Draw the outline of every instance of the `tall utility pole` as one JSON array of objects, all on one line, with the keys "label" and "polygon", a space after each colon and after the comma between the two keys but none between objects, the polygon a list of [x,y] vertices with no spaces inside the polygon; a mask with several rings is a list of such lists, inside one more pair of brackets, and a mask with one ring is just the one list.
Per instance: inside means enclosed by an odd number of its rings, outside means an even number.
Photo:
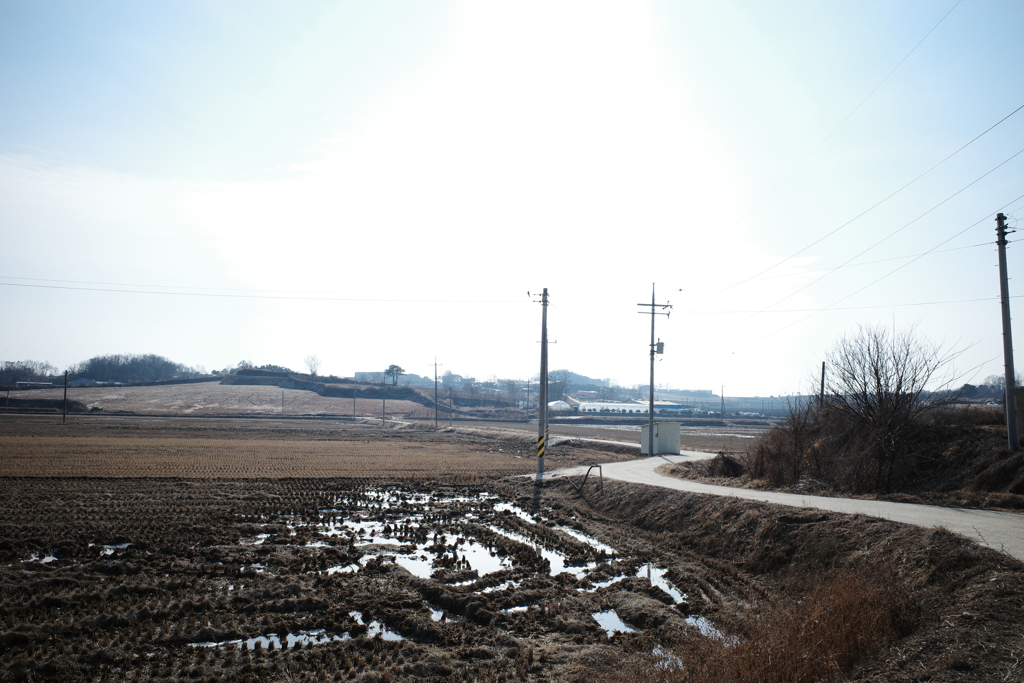
[{"label": "tall utility pole", "polygon": [[824,398],[825,382],[826,362],[822,360],[821,375],[819,397],[818,407],[819,415],[823,409]]},{"label": "tall utility pole", "polygon": [[1008,437],[1008,446],[1010,451],[1017,451],[1020,447],[1020,438],[1018,426],[1016,396],[1016,384],[1013,357],[1013,352],[1009,300],[1007,267],[1005,250],[1007,245],[1005,219],[1004,214],[998,213],[996,217],[997,227],[997,238],[1003,337],[1003,344],[1005,375],[1005,409]]},{"label": "tall utility pole", "polygon": [[64,380],[64,394],[63,405],[62,420],[62,424],[66,424],[67,402],[68,371],[66,369]]},{"label": "tall utility pole", "polygon": [[435,432],[438,428],[438,381],[437,370],[438,364],[435,355],[434,368],[435,399]]},{"label": "tall utility pole", "polygon": [[387,377],[386,374],[384,380],[382,384],[383,391],[382,396],[382,428],[386,428],[386,387]]},{"label": "tall utility pole", "polygon": [[724,414],[724,383],[721,388],[720,399],[720,417],[724,423],[725,412]]},{"label": "tall utility pole", "polygon": [[539,408],[537,452],[538,462],[536,480],[536,484],[541,485],[544,469],[544,462],[546,443],[548,434],[547,417],[548,350],[547,325],[548,289],[544,287],[541,301],[542,309],[541,352],[539,386]]},{"label": "tall utility pole", "polygon": [[670,311],[657,312],[657,308],[666,309],[672,309],[671,304],[656,304],[654,283],[652,283],[652,299],[650,304],[642,303],[637,306],[650,306],[651,326],[650,357],[649,411],[648,452],[649,457],[654,455],[654,405],[655,385],[654,372],[655,354],[664,354],[664,344],[659,341],[655,342],[655,315],[663,315],[670,316]]}]

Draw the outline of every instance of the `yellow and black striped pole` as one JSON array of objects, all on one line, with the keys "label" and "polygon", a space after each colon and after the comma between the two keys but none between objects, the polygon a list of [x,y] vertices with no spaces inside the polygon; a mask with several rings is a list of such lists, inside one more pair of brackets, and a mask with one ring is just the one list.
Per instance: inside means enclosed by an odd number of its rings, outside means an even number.
[{"label": "yellow and black striped pole", "polygon": [[548,397],[547,388],[548,363],[547,344],[547,322],[548,290],[544,287],[541,301],[542,307],[541,354],[541,363],[539,381],[539,409],[537,450],[538,462],[536,484],[540,485],[543,479],[545,450],[548,435],[547,416],[547,401]]}]

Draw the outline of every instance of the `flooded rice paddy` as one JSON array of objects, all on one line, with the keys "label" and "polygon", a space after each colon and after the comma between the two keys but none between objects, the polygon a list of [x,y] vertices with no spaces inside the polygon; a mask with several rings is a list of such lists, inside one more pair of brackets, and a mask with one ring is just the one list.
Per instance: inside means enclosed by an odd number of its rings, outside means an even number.
[{"label": "flooded rice paddy", "polygon": [[[703,612],[711,588],[694,577],[706,568],[679,565],[679,554],[651,552],[649,543],[621,525],[587,519],[566,492],[537,500],[532,486],[382,486],[311,480],[275,482],[93,482],[52,480],[29,482],[7,499],[9,524],[0,567],[7,597],[0,609],[0,623],[19,624],[3,632],[4,668],[20,680],[43,667],[64,679],[276,679],[291,665],[321,669],[337,680],[421,679],[546,680],[581,657],[610,658],[639,637],[647,654],[655,646],[673,647],[682,638],[719,638],[725,631],[714,612]],[[74,500],[75,515],[64,512]]]}]

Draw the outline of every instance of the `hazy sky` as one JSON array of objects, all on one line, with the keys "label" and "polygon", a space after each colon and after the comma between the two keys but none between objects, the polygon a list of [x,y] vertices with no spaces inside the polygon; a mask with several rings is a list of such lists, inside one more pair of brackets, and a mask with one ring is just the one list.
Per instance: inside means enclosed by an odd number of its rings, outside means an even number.
[{"label": "hazy sky", "polygon": [[[323,358],[321,372],[345,375],[397,365],[427,376],[435,356],[445,370],[478,377],[530,377],[539,367],[540,307],[526,295],[550,288],[551,365],[626,384],[647,383],[649,320],[636,314],[657,282],[658,299],[674,305],[671,318],[658,318],[658,336],[667,344],[655,380],[667,386],[766,396],[806,390],[834,340],[862,324],[914,325],[931,341],[966,350],[957,363],[967,382],[1002,372],[994,214],[1024,215],[1024,109],[946,158],[1024,104],[1024,74],[1013,42],[1024,27],[1024,3],[971,0],[810,2],[599,2],[39,2],[0,0],[0,311],[0,360],[46,360],[62,368],[101,353],[154,353],[210,370],[248,361],[301,368],[308,353]],[[1024,275],[1024,252],[1009,248],[1010,277]],[[1022,277],[1015,277],[1010,294],[1024,296]]]}]

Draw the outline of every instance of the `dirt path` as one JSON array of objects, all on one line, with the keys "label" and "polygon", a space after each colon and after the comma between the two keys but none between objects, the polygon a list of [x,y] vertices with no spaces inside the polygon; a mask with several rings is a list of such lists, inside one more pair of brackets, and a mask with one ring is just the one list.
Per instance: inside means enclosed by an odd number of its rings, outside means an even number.
[{"label": "dirt path", "polygon": [[[658,466],[715,457],[711,454],[685,450],[680,456],[663,455],[652,458],[602,464],[603,476],[611,479],[718,496],[728,496],[802,508],[815,508],[849,514],[860,514],[928,528],[941,527],[972,539],[981,544],[1024,561],[1024,514],[1015,513],[867,500],[804,495],[717,486],[665,476],[654,471]],[[576,467],[552,471],[545,474],[545,478],[583,474],[587,467]]]}]

